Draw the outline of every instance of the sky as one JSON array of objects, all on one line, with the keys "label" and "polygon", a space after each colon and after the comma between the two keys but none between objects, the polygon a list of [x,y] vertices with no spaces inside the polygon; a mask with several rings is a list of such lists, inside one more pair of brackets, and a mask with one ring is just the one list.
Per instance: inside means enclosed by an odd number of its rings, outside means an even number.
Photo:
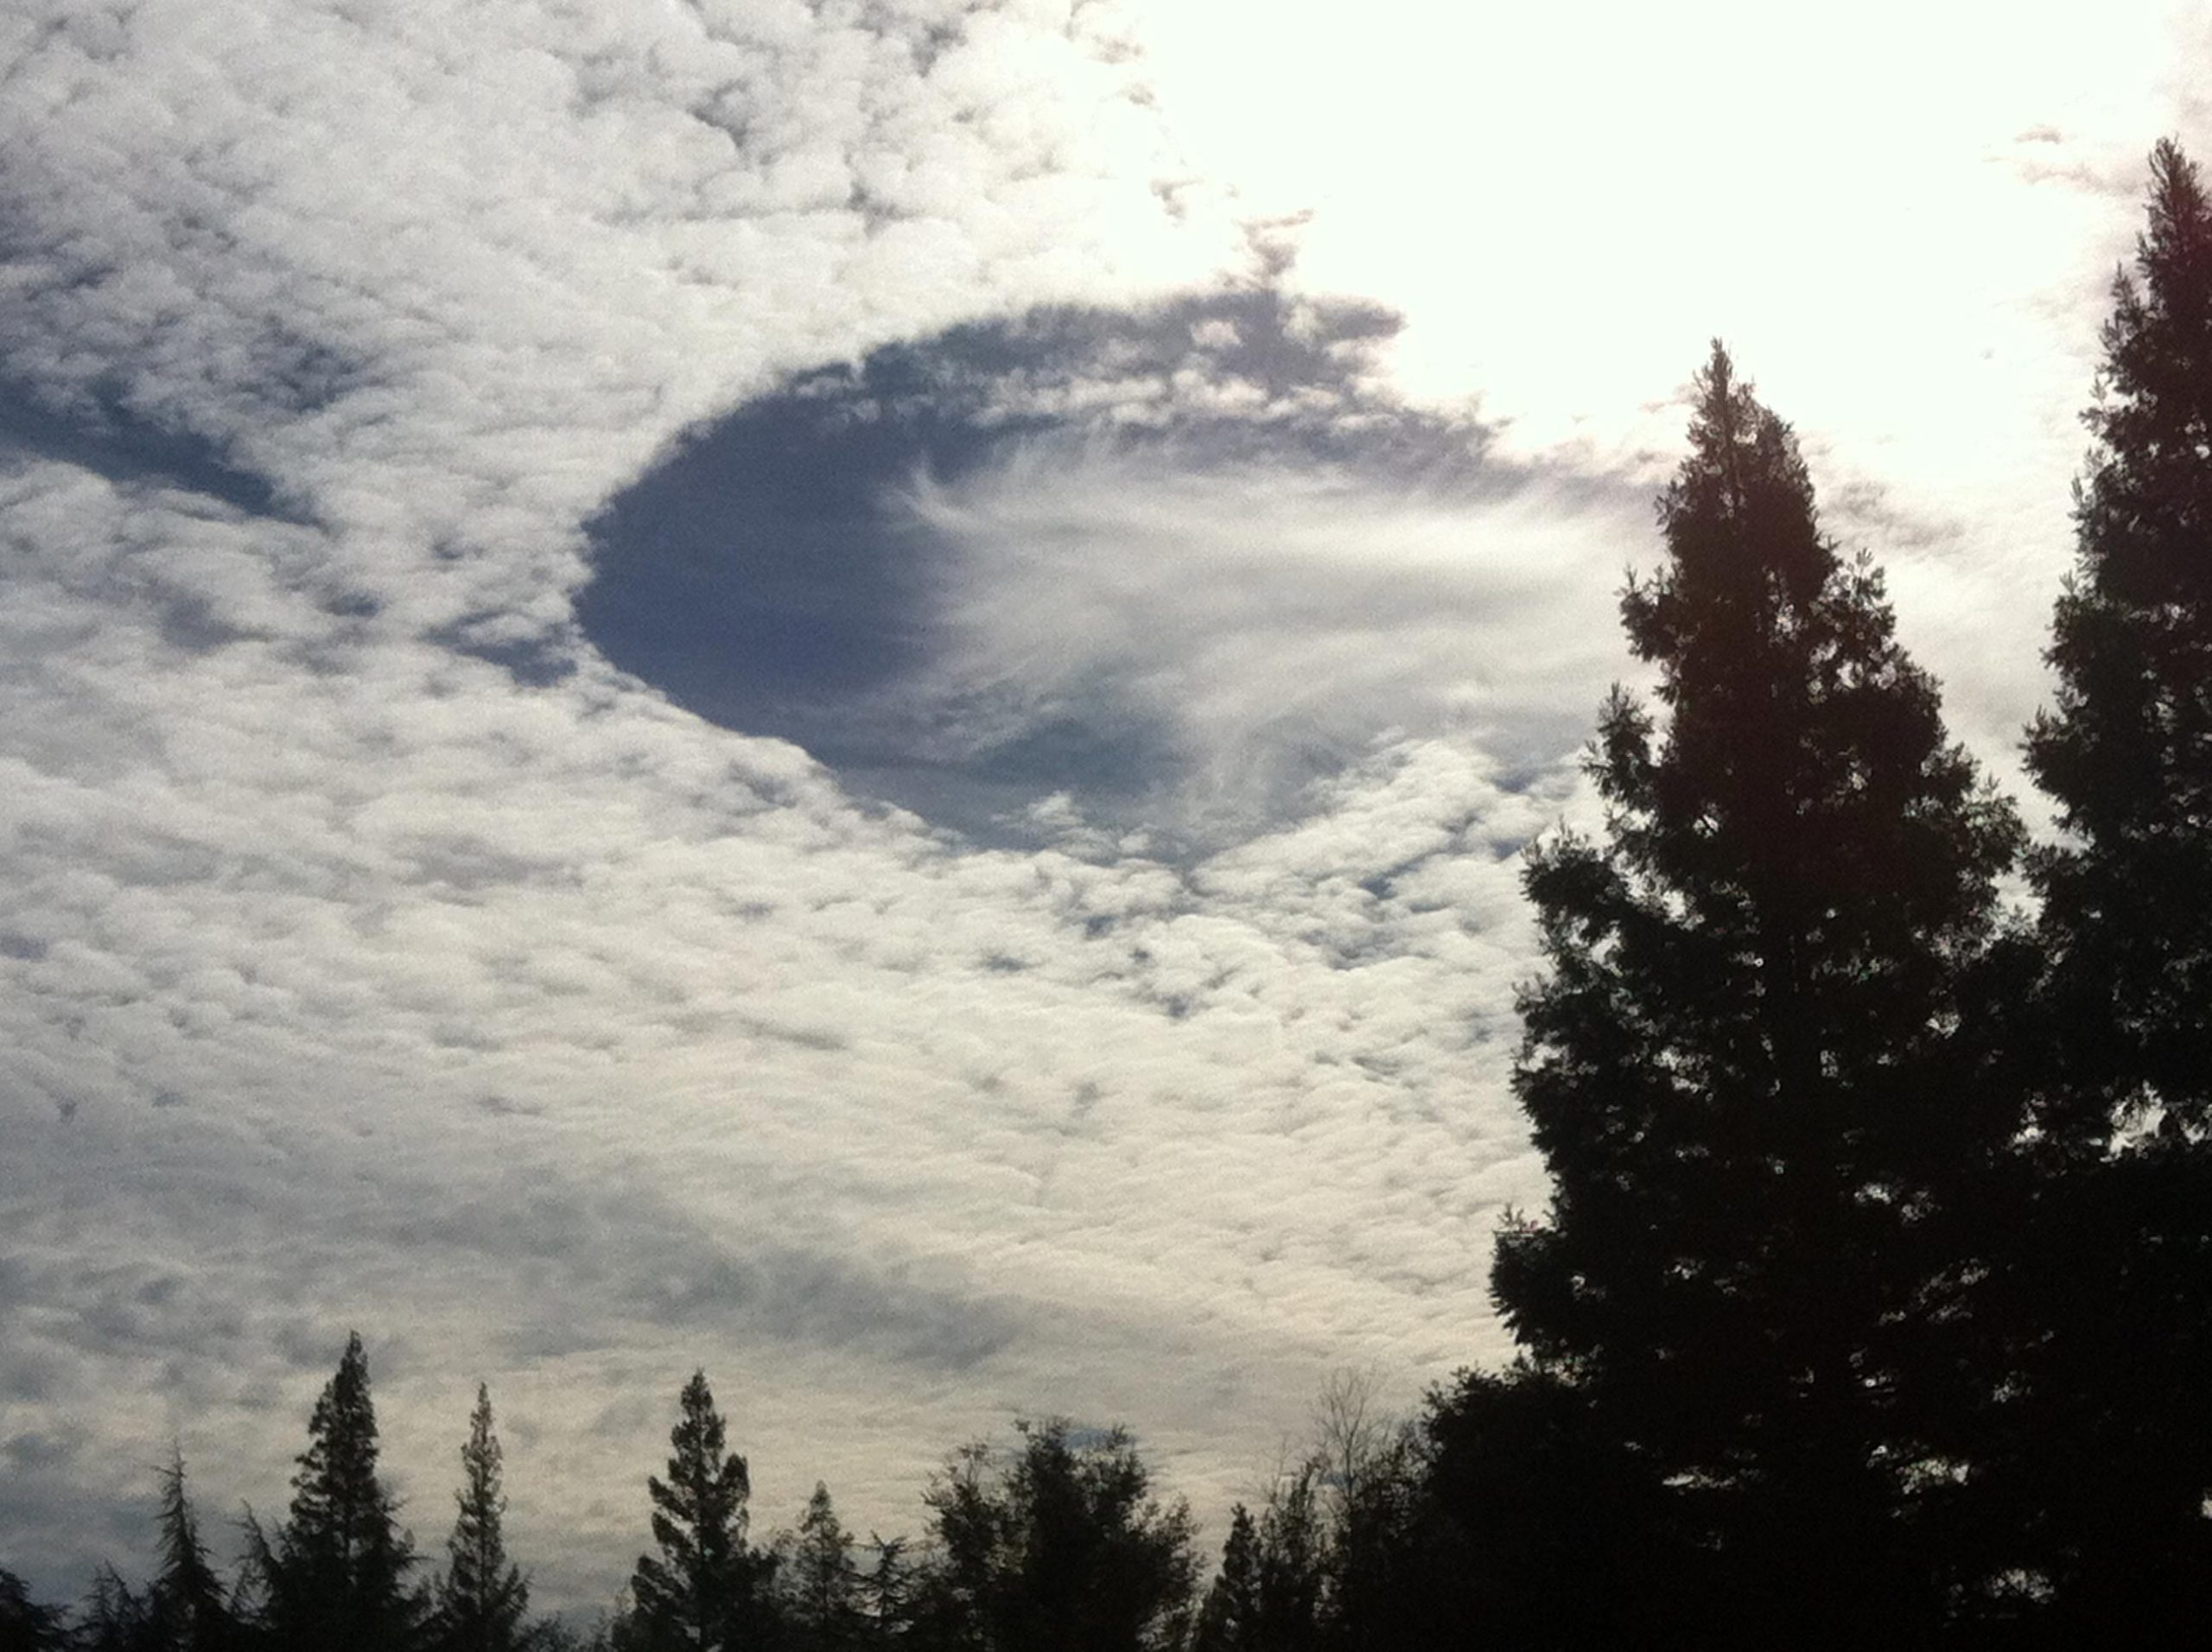
[{"label": "sky", "polygon": [[1510,1097],[1515,988],[1540,968],[1516,857],[1541,833],[1596,817],[1577,762],[1609,683],[1640,681],[1616,625],[1622,578],[1660,554],[1651,501],[1682,450],[1688,382],[1717,334],[1801,438],[1834,541],[1885,566],[1906,644],[1942,681],[1952,728],[2008,787],[2035,708],[2112,271],[2129,256],[2157,138],[2212,153],[2212,3],[2107,5],[2094,22],[2010,5],[1437,7],[1286,8],[1250,0],[17,0],[0,22],[0,1560],[52,1598],[150,1564],[153,1470],[176,1441],[225,1559],[242,1508],[281,1516],[309,1407],[358,1327],[408,1525],[440,1553],[476,1382],[489,1383],[506,1452],[510,1542],[549,1607],[605,1607],[637,1554],[683,1381],[703,1367],[753,1473],[755,1534],[794,1523],[818,1479],[858,1531],[918,1532],[926,1477],[953,1447],[1031,1415],[1125,1425],[1217,1543],[1230,1500],[1258,1494],[1333,1373],[1364,1371],[1401,1410],[1459,1368],[1508,1356],[1484,1284],[1495,1225],[1546,1191]]}]

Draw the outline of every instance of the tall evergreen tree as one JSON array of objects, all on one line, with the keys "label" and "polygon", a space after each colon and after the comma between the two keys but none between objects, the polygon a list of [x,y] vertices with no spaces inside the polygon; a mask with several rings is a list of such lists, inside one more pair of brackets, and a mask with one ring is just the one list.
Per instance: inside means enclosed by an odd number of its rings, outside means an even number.
[{"label": "tall evergreen tree", "polygon": [[1239,1502],[1233,1509],[1230,1530],[1224,1543],[1220,1569],[1207,1594],[1200,1612],[1192,1652],[1258,1652],[1259,1569],[1258,1534],[1247,1506]]},{"label": "tall evergreen tree", "polygon": [[103,1565],[96,1572],[92,1590],[80,1609],[71,1644],[73,1652],[157,1652],[160,1644],[148,1598],[132,1591],[124,1579],[110,1566]]},{"label": "tall evergreen tree", "polygon": [[448,1544],[448,1566],[436,1585],[432,1639],[439,1652],[515,1652],[527,1642],[524,1626],[529,1592],[526,1580],[505,1554],[502,1528],[506,1503],[501,1477],[502,1455],[486,1386],[480,1384],[467,1440],[461,1450],[463,1483],[455,1494],[458,1511]]},{"label": "tall evergreen tree", "polygon": [[1310,1457],[1272,1486],[1258,1528],[1254,1644],[1268,1652],[1316,1652],[1321,1645],[1329,1592],[1330,1560],[1327,1533],[1319,1496],[1319,1465]]},{"label": "tall evergreen tree", "polygon": [[2019,1264],[2010,1280],[2028,1376],[2015,1412],[2016,1522],[2031,1538],[2031,1562],[2066,1634],[2177,1644],[2212,1618],[2212,1420],[2203,1403],[2212,1390],[2212,208],[2196,167],[2170,142],[2152,154],[2148,226],[2138,243],[2135,277],[2117,276],[2097,399],[2085,417],[2096,442],[2075,499],[2077,566],[2057,605],[2049,659],[2058,676],[2056,705],[2031,728],[2028,765],[2056,804],[2066,839],[2034,861],[2050,969],[2037,1026],[2050,1076],[2038,1141],[2044,1173],[2020,1225]]},{"label": "tall evergreen tree", "polygon": [[912,1624],[918,1583],[917,1567],[905,1537],[883,1538],[872,1533],[867,1546],[871,1558],[858,1573],[856,1601],[866,1627],[860,1643],[872,1648],[901,1644]]},{"label": "tall evergreen tree", "polygon": [[671,1433],[667,1480],[649,1477],[652,1529],[660,1554],[639,1556],[631,1583],[632,1606],[620,1637],[626,1652],[751,1652],[765,1639],[772,1558],[757,1552],[747,1543],[749,1475],[745,1458],[727,1451],[726,1426],[702,1370],[692,1376],[680,1395],[680,1418]]},{"label": "tall evergreen tree", "polygon": [[222,1652],[238,1643],[239,1631],[227,1595],[200,1536],[197,1517],[188,1496],[181,1447],[173,1447],[170,1462],[159,1471],[158,1568],[151,1590],[150,1614],[155,1628],[155,1643],[165,1652]]},{"label": "tall evergreen tree", "polygon": [[2076,496],[2077,569],[2057,607],[2049,659],[2059,677],[2056,709],[2036,720],[2027,748],[2031,769],[2057,804],[2070,841],[2040,858],[2036,869],[2052,933],[2067,959],[2063,981],[2075,1077],[2102,1082],[2102,1099],[2123,1108],[2153,1106],[2177,1128],[2205,1127],[2212,1115],[2212,212],[2196,168],[2169,141],[2154,151],[2148,229],[2138,243],[2138,281],[2118,275],[2098,400],[2085,416],[2097,442]]},{"label": "tall evergreen tree", "polygon": [[855,1541],[839,1520],[826,1485],[818,1482],[797,1531],[781,1544],[778,1573],[785,1641],[797,1652],[838,1652],[861,1645],[867,1618],[862,1602],[861,1579],[855,1557]]},{"label": "tall evergreen tree", "polygon": [[1656,666],[1664,722],[1620,689],[1608,701],[1588,766],[1609,809],[1602,842],[1565,833],[1533,853],[1526,875],[1550,969],[1521,1000],[1527,1039],[1515,1086],[1554,1183],[1548,1212],[1501,1234],[1492,1278],[1500,1308],[1537,1369],[1578,1395],[1599,1435],[1617,1439],[1697,1546],[1725,1557],[1731,1634],[1761,1645],[1910,1636],[1934,1620],[1943,1579],[1926,1575],[1929,1524],[1959,1473],[1976,1393],[1961,1311],[1978,1268],[1961,1218],[2018,1128],[2019,1108],[1993,1075],[1975,973],[1996,934],[1996,880],[2018,853],[2018,823],[1943,730],[1935,685],[1903,652],[1877,572],[1841,562],[1818,527],[1810,483],[1788,426],[1755,400],[1718,344],[1699,379],[1689,455],[1659,504],[1669,559],[1652,579],[1630,581],[1621,606],[1633,652]]},{"label": "tall evergreen tree", "polygon": [[79,1613],[73,1644],[78,1652],[225,1652],[240,1644],[242,1631],[199,1534],[197,1520],[186,1493],[181,1451],[173,1450],[171,1462],[158,1471],[161,1484],[156,1575],[146,1587],[134,1591],[111,1566],[103,1566],[96,1574],[92,1590]]},{"label": "tall evergreen tree", "polygon": [[62,1611],[34,1601],[22,1578],[0,1566],[0,1652],[66,1652],[71,1641]]},{"label": "tall evergreen tree", "polygon": [[308,1449],[299,1457],[289,1519],[272,1541],[249,1521],[251,1556],[264,1595],[264,1622],[279,1652],[404,1652],[416,1642],[423,1604],[407,1585],[415,1561],[410,1537],[398,1527],[395,1501],[378,1471],[379,1448],[367,1365],[359,1335],[353,1333],[334,1376],[321,1394],[310,1418]]}]

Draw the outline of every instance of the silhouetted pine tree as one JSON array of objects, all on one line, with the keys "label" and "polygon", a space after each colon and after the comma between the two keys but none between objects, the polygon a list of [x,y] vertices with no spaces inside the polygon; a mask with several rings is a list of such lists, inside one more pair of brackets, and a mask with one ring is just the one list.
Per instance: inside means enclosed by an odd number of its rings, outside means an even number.
[{"label": "silhouetted pine tree", "polygon": [[173,1448],[170,1462],[159,1471],[161,1485],[158,1516],[158,1570],[151,1587],[149,1613],[153,1630],[153,1644],[163,1652],[226,1652],[238,1643],[240,1628],[231,1609],[229,1597],[212,1564],[187,1492],[185,1468],[180,1448]]},{"label": "silhouetted pine tree", "polygon": [[858,1573],[856,1598],[866,1626],[861,1644],[868,1648],[902,1644],[912,1623],[918,1579],[907,1541],[902,1537],[886,1539],[873,1534],[868,1543],[871,1561]]},{"label": "silhouetted pine tree", "polygon": [[2085,416],[2097,443],[2075,500],[2079,555],[2074,576],[2057,606],[2049,658],[2059,678],[2056,709],[2036,720],[2027,748],[2031,770],[2057,802],[2070,841],[2037,860],[2052,936],[2063,946],[2075,1072],[2107,1083],[2110,1102],[2152,1104],[2180,1125],[2202,1126],[2212,1106],[2212,213],[2196,169],[2171,142],[2154,151],[2149,227],[2138,245],[2139,283],[2118,276],[2098,399]]},{"label": "silhouetted pine tree", "polygon": [[1932,1522],[1957,1474],[1978,1388],[1962,1308],[1979,1268],[1961,1220],[2018,1127],[2018,1104],[1991,1076],[1971,973],[1994,936],[1997,880],[2019,850],[2018,824],[1944,732],[1935,686],[1899,647],[1878,574],[1840,561],[1817,526],[1811,486],[1788,427],[1752,397],[1719,345],[1698,380],[1691,451],[1659,506],[1669,557],[1649,581],[1630,580],[1621,607],[1633,651],[1657,666],[1665,722],[1617,688],[1588,765],[1609,809],[1603,842],[1567,833],[1531,854],[1525,886],[1538,912],[1550,972],[1522,996],[1526,1041],[1515,1085],[1554,1184],[1548,1213],[1501,1234],[1492,1277],[1498,1304],[1537,1370],[1582,1397],[1587,1417],[1666,1497],[1671,1523],[1723,1560],[1728,1632],[1753,1644],[1870,1643],[1919,1634],[1940,1613]]},{"label": "silhouetted pine tree", "polygon": [[861,1578],[855,1559],[855,1541],[838,1519],[826,1485],[818,1482],[797,1531],[781,1545],[778,1574],[785,1642],[797,1652],[837,1652],[861,1645],[868,1622],[861,1601]]},{"label": "silhouetted pine tree", "polygon": [[416,1643],[424,1604],[407,1585],[407,1574],[415,1563],[410,1538],[397,1525],[394,1500],[378,1473],[378,1432],[361,1338],[351,1334],[337,1371],[316,1402],[309,1423],[309,1448],[299,1458],[289,1518],[272,1541],[249,1519],[250,1559],[262,1585],[264,1628],[278,1652],[404,1652]]},{"label": "silhouetted pine tree", "polygon": [[2031,1539],[2029,1568],[2065,1636],[2165,1645],[2202,1636],[2212,1612],[2212,211],[2197,171],[2173,143],[2153,151],[2148,227],[2138,243],[2137,278],[2117,276],[2097,399],[2085,418],[2097,441],[2076,495],[2077,563],[2056,610],[2049,659],[2059,677],[2056,706],[2031,729],[2029,767],[2057,803],[2067,839],[2033,861],[2051,970],[2038,1022],[2051,1080],[2037,1143],[2044,1176],[2021,1226],[2011,1288],[2029,1380],[2012,1404],[2016,1502],[2003,1512]]},{"label": "silhouetted pine tree", "polygon": [[75,1652],[153,1652],[158,1643],[147,1599],[133,1592],[112,1566],[103,1565],[96,1572],[92,1590],[80,1609],[75,1630],[68,1642]]},{"label": "silhouetted pine tree", "polygon": [[1310,1458],[1274,1485],[1259,1525],[1255,1644],[1268,1652],[1314,1652],[1319,1648],[1329,1586],[1328,1540],[1317,1491],[1320,1466]]},{"label": "silhouetted pine tree", "polygon": [[1241,1502],[1233,1509],[1230,1530],[1224,1542],[1221,1566],[1202,1607],[1193,1642],[1193,1652],[1257,1652],[1259,1560],[1257,1532],[1249,1509]]},{"label": "silhouetted pine tree", "polygon": [[76,1652],[225,1652],[238,1644],[241,1630],[198,1534],[197,1522],[186,1495],[181,1452],[173,1452],[171,1463],[158,1471],[161,1484],[157,1574],[149,1585],[135,1592],[112,1566],[103,1565],[96,1573],[93,1588],[79,1611],[72,1643]]},{"label": "silhouetted pine tree", "polygon": [[439,1652],[515,1652],[527,1642],[524,1623],[529,1594],[526,1580],[505,1554],[502,1528],[506,1503],[501,1483],[501,1456],[486,1386],[480,1384],[467,1440],[461,1451],[465,1478],[455,1494],[459,1511],[448,1544],[448,1566],[436,1585],[430,1639]]},{"label": "silhouetted pine tree", "polygon": [[747,1543],[749,1475],[744,1458],[727,1451],[725,1425],[702,1371],[695,1373],[680,1395],[680,1418],[671,1433],[667,1480],[649,1477],[652,1532],[660,1553],[639,1558],[631,1583],[632,1606],[620,1626],[617,1643],[626,1652],[751,1652],[766,1639],[772,1558],[755,1552]]},{"label": "silhouetted pine tree", "polygon": [[70,1639],[62,1611],[33,1601],[22,1578],[0,1566],[0,1652],[67,1652]]}]

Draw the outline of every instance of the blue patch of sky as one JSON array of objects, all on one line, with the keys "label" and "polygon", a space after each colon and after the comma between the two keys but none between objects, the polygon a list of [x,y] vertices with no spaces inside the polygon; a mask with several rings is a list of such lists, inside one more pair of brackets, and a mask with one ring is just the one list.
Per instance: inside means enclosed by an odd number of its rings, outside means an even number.
[{"label": "blue patch of sky", "polygon": [[93,472],[118,485],[169,486],[199,494],[255,516],[275,513],[275,492],[265,479],[232,462],[220,445],[196,434],[138,416],[114,391],[100,386],[82,405],[69,411],[55,410],[25,381],[0,373],[0,454],[58,461]]},{"label": "blue patch of sky", "polygon": [[[609,660],[717,725],[798,742],[855,788],[985,841],[1019,841],[1022,810],[1058,791],[1113,809],[1159,786],[1176,760],[1165,729],[1106,684],[984,741],[967,739],[981,708],[921,686],[938,639],[936,604],[958,550],[899,504],[917,477],[952,485],[1004,458],[1012,443],[1071,439],[1139,449],[1185,472],[1240,465],[1338,466],[1422,487],[1476,486],[1487,475],[1478,425],[1407,408],[1372,388],[1373,351],[1397,329],[1396,317],[1367,302],[1294,301],[1266,287],[1198,295],[1139,311],[1057,308],[944,333],[801,374],[702,430],[607,505],[590,526],[595,576],[577,600],[584,637]],[[1237,389],[1235,402],[1190,393],[1193,369],[1200,383]]]}]

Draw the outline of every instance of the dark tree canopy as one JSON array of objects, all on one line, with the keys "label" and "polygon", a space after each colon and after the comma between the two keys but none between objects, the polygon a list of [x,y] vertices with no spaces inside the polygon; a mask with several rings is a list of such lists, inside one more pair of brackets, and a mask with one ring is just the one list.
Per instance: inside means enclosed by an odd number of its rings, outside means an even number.
[{"label": "dark tree canopy", "polygon": [[836,1652],[859,1646],[874,1625],[864,1604],[862,1579],[855,1556],[856,1542],[839,1519],[826,1485],[818,1482],[797,1530],[780,1545],[778,1578],[785,1641],[798,1652]]},{"label": "dark tree canopy", "polygon": [[378,1431],[361,1338],[350,1336],[338,1369],[318,1399],[310,1419],[308,1449],[299,1457],[289,1517],[273,1541],[250,1527],[251,1558],[264,1594],[264,1619],[272,1642],[285,1652],[395,1652],[413,1644],[422,1617],[422,1602],[407,1584],[415,1560],[410,1539],[398,1526],[394,1499],[378,1473]]},{"label": "dark tree canopy", "polygon": [[1657,667],[1661,716],[1616,689],[1588,762],[1609,810],[1602,842],[1565,833],[1532,854],[1525,884],[1538,912],[1549,972],[1522,995],[1527,1042],[1515,1085],[1554,1183],[1549,1212],[1502,1234],[1492,1278],[1501,1310],[1537,1368],[1581,1394],[1597,1426],[1669,1493],[1676,1521],[1732,1557],[1732,1620],[1787,1637],[1852,1611],[1876,1634],[1932,1610],[1932,1587],[1900,1558],[1907,1526],[1948,1482],[1968,1395],[1943,1393],[1970,1266],[1951,1219],[2015,1133],[2019,1112],[1977,1037],[1973,973],[1997,933],[1996,881],[2019,852],[2020,828],[1944,731],[1935,684],[1900,648],[1878,572],[1841,561],[1818,527],[1810,482],[1789,427],[1754,398],[1719,345],[1699,378],[1690,454],[1659,504],[1668,559],[1622,598],[1632,651]]},{"label": "dark tree canopy", "polygon": [[431,1635],[437,1652],[513,1652],[526,1643],[527,1582],[505,1554],[502,1528],[507,1502],[502,1486],[502,1458],[487,1388],[480,1383],[467,1439],[461,1450],[463,1483],[455,1494],[458,1515],[448,1543],[448,1565],[436,1585]]},{"label": "dark tree canopy", "polygon": [[103,1565],[97,1572],[92,1591],[81,1609],[73,1639],[68,1642],[72,1652],[150,1652],[160,1644],[149,1598],[132,1591],[113,1567]]},{"label": "dark tree canopy", "polygon": [[1309,1458],[1274,1485],[1258,1527],[1252,1644],[1273,1652],[1317,1652],[1322,1643],[1330,1574],[1328,1536],[1319,1492],[1319,1466]]},{"label": "dark tree canopy", "polygon": [[702,1372],[696,1372],[682,1391],[665,1479],[648,1477],[652,1532],[660,1553],[640,1556],[632,1574],[631,1610],[621,1629],[624,1652],[746,1652],[764,1639],[773,1560],[747,1543],[750,1482],[747,1461],[727,1449],[726,1425]]},{"label": "dark tree canopy", "polygon": [[2064,948],[2069,1066],[2113,1104],[2153,1103],[2180,1122],[2202,1126],[2212,1106],[2212,213],[2196,167],[2168,142],[2154,152],[2148,228],[2139,242],[2137,277],[2117,276],[2098,399],[2084,417],[2097,441],[2076,498],[2077,567],[2056,613],[2049,658],[2058,677],[2056,709],[2037,719],[2027,747],[2031,770],[2057,804],[2069,841],[2041,858],[2037,869],[2053,935]]},{"label": "dark tree canopy", "polygon": [[938,1563],[922,1580],[915,1621],[922,1644],[992,1652],[1167,1652],[1180,1648],[1191,1625],[1197,1573],[1191,1516],[1182,1502],[1165,1505],[1153,1494],[1149,1473],[1127,1435],[1119,1430],[1080,1437],[1065,1420],[1021,1425],[1021,1445],[1010,1456],[978,1444],[960,1452],[925,1496],[933,1518]]},{"label": "dark tree canopy", "polygon": [[1452,1638],[1461,1626],[1440,1611],[1438,1533],[1431,1516],[1426,1437],[1420,1428],[1377,1407],[1372,1376],[1340,1372],[1323,1388],[1309,1450],[1276,1474],[1257,1519],[1240,1503],[1233,1516],[1219,1571],[1200,1615],[1197,1648],[1263,1652],[1414,1652]]},{"label": "dark tree canopy", "polygon": [[2152,153],[2148,224],[2138,244],[2135,274],[2117,276],[2096,399],[2085,418],[2096,441],[2075,498],[2077,563],[2056,607],[2048,658],[2057,676],[2056,703],[2030,730],[2029,767],[2056,803],[2066,838],[2034,861],[2050,971],[2031,1041],[2044,1068],[2045,1175],[2029,1204],[2010,1284],[2028,1376],[2016,1428],[2017,1499],[2033,1566],[2072,1632],[2120,1630],[2148,1645],[2200,1634],[2212,1611],[2212,212],[2196,168],[2170,142]]},{"label": "dark tree canopy", "polygon": [[229,1598],[201,1539],[197,1517],[187,1493],[185,1466],[180,1447],[159,1472],[158,1568],[150,1592],[149,1614],[153,1621],[153,1644],[165,1652],[221,1652],[239,1643],[240,1628],[230,1608]]},{"label": "dark tree canopy", "polygon": [[0,1652],[64,1652],[70,1643],[65,1617],[58,1609],[34,1601],[24,1581],[12,1572],[0,1566]]},{"label": "dark tree canopy", "polygon": [[1200,1611],[1192,1643],[1193,1652],[1259,1652],[1258,1541],[1256,1528],[1249,1509],[1241,1502],[1234,1507],[1218,1574],[1209,1589]]}]

